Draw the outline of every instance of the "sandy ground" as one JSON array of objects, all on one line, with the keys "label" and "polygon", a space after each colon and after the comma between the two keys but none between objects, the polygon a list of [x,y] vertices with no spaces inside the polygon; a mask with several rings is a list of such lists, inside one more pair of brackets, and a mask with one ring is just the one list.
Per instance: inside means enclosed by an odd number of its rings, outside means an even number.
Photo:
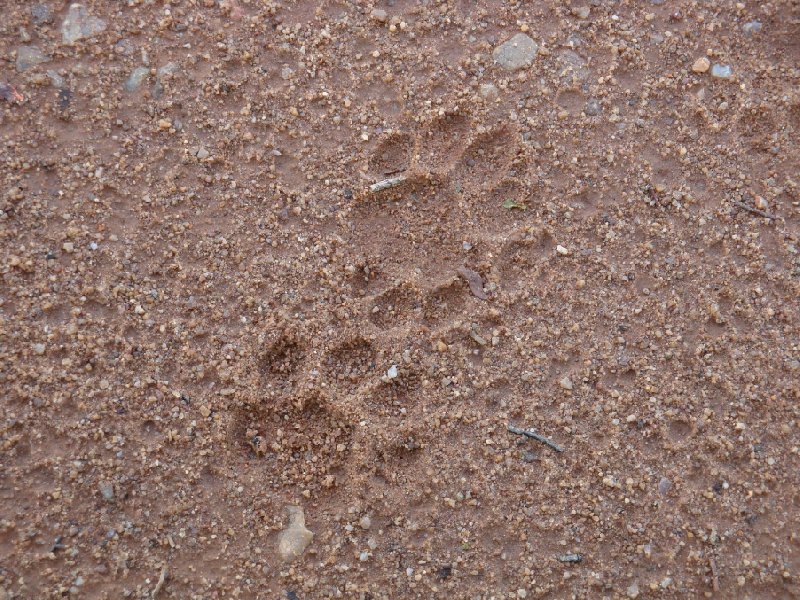
[{"label": "sandy ground", "polygon": [[[0,600],[59,598],[265,599],[792,598],[800,596],[800,306],[800,87],[800,6],[793,0],[755,2],[668,0],[415,1],[89,0],[82,7],[55,0],[5,0],[0,39]],[[508,425],[535,431],[555,446],[510,431]],[[393,178],[392,186],[372,193],[371,184]]]}]

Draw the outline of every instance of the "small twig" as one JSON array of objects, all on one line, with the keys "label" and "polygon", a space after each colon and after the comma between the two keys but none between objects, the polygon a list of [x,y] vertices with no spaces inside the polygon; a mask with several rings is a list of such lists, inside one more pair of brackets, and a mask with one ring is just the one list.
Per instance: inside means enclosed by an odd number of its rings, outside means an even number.
[{"label": "small twig", "polygon": [[777,219],[776,216],[741,202],[735,201],[731,202],[736,206],[753,214],[766,218],[773,220]]},{"label": "small twig", "polygon": [[709,556],[709,560],[712,576],[712,587],[714,592],[718,592],[720,588],[719,581],[718,573],[716,564],[713,558]]},{"label": "small twig", "polygon": [[401,184],[407,180],[407,178],[404,174],[399,176],[390,178],[375,183],[370,186],[370,192],[375,193],[397,186]]},{"label": "small twig", "polygon": [[525,436],[536,440],[548,446],[554,450],[560,453],[564,451],[563,448],[554,442],[532,431],[523,429],[508,424],[508,431],[512,433]]},{"label": "small twig", "polygon": [[159,578],[152,592],[151,598],[156,598],[163,588],[165,584],[166,580],[168,576],[168,570],[166,566],[163,566],[161,570]]}]

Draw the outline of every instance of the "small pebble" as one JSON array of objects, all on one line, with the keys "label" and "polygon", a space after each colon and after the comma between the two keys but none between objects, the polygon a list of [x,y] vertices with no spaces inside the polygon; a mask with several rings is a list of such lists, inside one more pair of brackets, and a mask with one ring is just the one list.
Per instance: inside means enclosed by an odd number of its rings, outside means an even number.
[{"label": "small pebble", "polygon": [[638,584],[635,582],[629,586],[626,591],[627,597],[633,599],[637,598],[639,595],[639,589]]},{"label": "small pebble", "polygon": [[732,69],[729,65],[714,64],[712,68],[711,73],[712,77],[717,78],[724,79],[728,79],[732,77]]},{"label": "small pebble", "polygon": [[64,78],[59,75],[55,70],[47,70],[46,74],[50,81],[53,87],[59,88],[63,88],[65,83]]},{"label": "small pebble", "polygon": [[52,22],[53,18],[52,12],[48,6],[44,4],[36,4],[31,7],[31,15],[34,25],[40,25]]},{"label": "small pebble", "polygon": [[280,533],[278,541],[278,552],[281,558],[286,561],[295,559],[302,555],[313,539],[314,535],[305,525],[305,519],[303,509],[297,506],[288,506],[287,511],[289,518],[289,525]]},{"label": "small pebble", "polygon": [[359,526],[363,529],[365,530],[369,530],[371,526],[371,520],[369,516],[368,515],[364,515],[360,520],[359,522]]},{"label": "small pebble", "polygon": [[61,27],[62,41],[65,44],[72,44],[81,39],[93,37],[106,30],[106,23],[101,19],[89,14],[85,6],[78,3],[74,3],[70,5]]},{"label": "small pebble", "polygon": [[381,23],[385,23],[388,19],[388,15],[386,11],[382,9],[373,9],[371,13],[371,17],[377,21]]},{"label": "small pebble", "polygon": [[50,57],[45,54],[36,46],[19,46],[16,51],[17,55],[16,60],[15,67],[17,71],[22,72],[28,70],[37,65],[50,61]]},{"label": "small pebble", "polygon": [[398,368],[396,365],[392,365],[387,371],[387,377],[391,379],[397,378],[398,374]]},{"label": "small pebble", "polygon": [[102,495],[105,500],[109,501],[113,500],[114,496],[114,491],[113,484],[107,481],[103,481],[99,483],[98,487]]},{"label": "small pebble", "polygon": [[137,91],[145,80],[149,77],[150,69],[146,67],[138,67],[134,69],[124,85],[124,90],[130,93]]},{"label": "small pebble", "polygon": [[761,22],[756,20],[745,23],[742,28],[743,32],[747,35],[750,35],[761,32],[763,26]]},{"label": "small pebble", "polygon": [[658,490],[661,495],[666,495],[671,490],[673,485],[671,481],[667,477],[662,477],[659,482],[658,486]]},{"label": "small pebble", "polygon": [[694,62],[692,66],[692,70],[696,73],[704,73],[708,71],[711,65],[710,60],[706,57],[701,57]]},{"label": "small pebble", "polygon": [[573,384],[570,378],[566,376],[559,381],[559,384],[563,389],[568,390],[572,390],[573,388]]},{"label": "small pebble", "polygon": [[576,7],[572,9],[572,14],[580,19],[587,19],[590,14],[590,10],[591,10],[589,6],[579,6],[581,7]]},{"label": "small pebble", "polygon": [[584,111],[587,116],[596,116],[602,113],[602,108],[598,100],[594,99],[588,100]]},{"label": "small pebble", "polygon": [[495,48],[493,52],[493,57],[496,63],[504,69],[511,71],[518,70],[530,66],[538,53],[539,46],[532,38],[523,33],[518,33],[509,40]]},{"label": "small pebble", "polygon": [[479,91],[480,96],[486,99],[495,99],[498,95],[498,90],[494,84],[490,83],[482,84],[481,83]]}]

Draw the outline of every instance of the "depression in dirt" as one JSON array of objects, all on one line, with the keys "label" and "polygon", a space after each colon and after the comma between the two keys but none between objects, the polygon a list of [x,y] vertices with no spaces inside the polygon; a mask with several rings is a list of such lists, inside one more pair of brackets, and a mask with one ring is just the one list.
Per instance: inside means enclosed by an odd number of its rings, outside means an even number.
[{"label": "depression in dirt", "polygon": [[0,27],[0,599],[465,599],[782,599],[800,596],[800,9],[797,0],[82,0],[3,0]]}]

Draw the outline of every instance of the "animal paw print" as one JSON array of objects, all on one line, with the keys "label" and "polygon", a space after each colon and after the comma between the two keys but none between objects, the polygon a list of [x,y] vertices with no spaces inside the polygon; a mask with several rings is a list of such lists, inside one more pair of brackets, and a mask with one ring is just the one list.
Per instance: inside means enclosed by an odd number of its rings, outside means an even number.
[{"label": "animal paw print", "polygon": [[405,187],[436,184],[454,187],[459,193],[491,191],[504,177],[515,174],[514,169],[515,163],[524,160],[524,148],[519,133],[509,124],[475,131],[469,118],[458,113],[435,118],[413,135],[407,132],[391,132],[379,142],[368,159],[367,171],[377,180],[388,179],[397,181],[385,187],[373,187],[373,192],[392,188],[401,182]]},{"label": "animal paw print", "polygon": [[511,168],[515,158],[520,150],[518,143],[519,135],[509,127],[504,126],[476,135],[466,148],[455,165],[450,175],[455,182],[460,182],[465,191],[476,193],[491,191],[503,178]]},{"label": "animal paw print", "polygon": [[417,286],[408,281],[399,285],[391,287],[385,291],[375,296],[368,305],[369,318],[376,325],[382,328],[388,328],[405,324],[408,320],[413,319],[415,315],[421,312],[423,301],[422,294]]},{"label": "animal paw print", "polygon": [[257,363],[263,382],[267,388],[285,390],[292,387],[299,375],[297,371],[305,356],[305,336],[290,327],[288,327],[272,335],[258,352]]}]

